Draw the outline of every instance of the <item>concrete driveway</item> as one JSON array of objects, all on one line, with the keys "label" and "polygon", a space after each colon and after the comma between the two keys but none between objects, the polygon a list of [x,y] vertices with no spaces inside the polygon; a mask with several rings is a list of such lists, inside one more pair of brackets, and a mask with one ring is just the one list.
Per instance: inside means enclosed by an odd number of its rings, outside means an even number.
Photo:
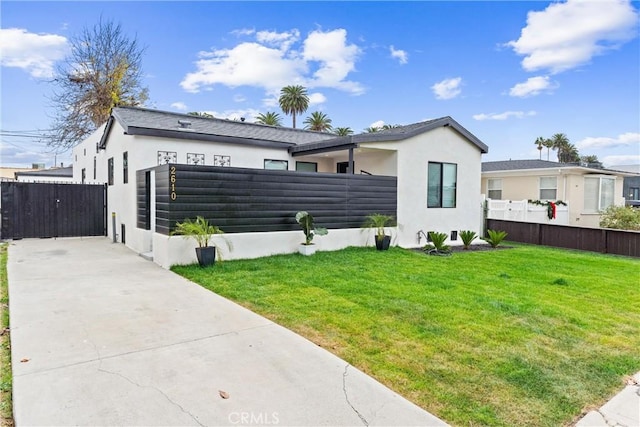
[{"label": "concrete driveway", "polygon": [[409,425],[447,425],[441,421],[320,347],[284,328],[143,259],[125,247],[102,238],[15,241],[10,244],[8,264],[12,349],[14,416],[17,425]]}]

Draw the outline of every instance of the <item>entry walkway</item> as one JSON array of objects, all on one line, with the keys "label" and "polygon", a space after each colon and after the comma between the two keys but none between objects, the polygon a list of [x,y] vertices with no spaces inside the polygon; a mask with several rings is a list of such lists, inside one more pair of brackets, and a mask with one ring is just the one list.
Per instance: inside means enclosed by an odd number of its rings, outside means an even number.
[{"label": "entry walkway", "polygon": [[14,417],[17,426],[34,425],[283,425],[407,425],[433,426],[446,424],[330,353],[286,329],[143,259],[123,246],[102,238],[15,241],[10,244],[8,267],[12,345]]}]

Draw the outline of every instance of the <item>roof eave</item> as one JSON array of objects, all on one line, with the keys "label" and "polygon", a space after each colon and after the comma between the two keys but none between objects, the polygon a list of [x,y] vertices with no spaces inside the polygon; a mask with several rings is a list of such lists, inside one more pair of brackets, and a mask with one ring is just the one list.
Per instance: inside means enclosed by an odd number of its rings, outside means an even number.
[{"label": "roof eave", "polygon": [[149,128],[129,126],[124,133],[128,135],[136,135],[191,140],[228,143],[271,148],[287,149],[295,144],[291,143],[276,141],[251,139],[247,138],[226,136],[222,135],[208,134],[177,130],[172,130]]}]

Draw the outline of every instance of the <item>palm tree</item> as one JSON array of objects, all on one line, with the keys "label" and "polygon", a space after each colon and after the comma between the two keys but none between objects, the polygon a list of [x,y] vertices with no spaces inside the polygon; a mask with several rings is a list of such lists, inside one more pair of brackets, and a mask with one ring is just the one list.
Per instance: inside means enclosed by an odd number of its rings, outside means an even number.
[{"label": "palm tree", "polygon": [[337,127],[333,129],[333,133],[340,136],[346,136],[351,135],[355,132],[349,127]]},{"label": "palm tree", "polygon": [[331,124],[332,120],[324,113],[318,111],[312,112],[310,116],[306,118],[304,122],[305,126],[305,129],[316,131],[325,132],[331,131],[332,127]]},{"label": "palm tree", "polygon": [[549,161],[549,154],[550,150],[553,146],[553,142],[551,139],[547,138],[545,139],[544,140],[543,145],[547,150],[547,161]]},{"label": "palm tree", "polygon": [[307,110],[309,103],[309,99],[306,88],[297,84],[296,86],[286,86],[281,89],[279,104],[283,112],[288,115],[292,115],[293,121],[293,128],[296,128],[296,114],[301,114]]},{"label": "palm tree", "polygon": [[543,147],[544,145],[545,147],[545,138],[541,137],[538,137],[535,141],[536,146],[537,144],[537,148],[539,151],[539,158],[541,161],[541,155]]},{"label": "palm tree", "polygon": [[382,126],[381,130],[387,130],[401,127],[401,125],[397,124],[392,125],[390,124],[386,124]]},{"label": "palm tree", "polygon": [[379,131],[383,129],[379,127],[375,127],[371,126],[364,129],[364,132],[369,133],[374,133]]},{"label": "palm tree", "polygon": [[570,143],[568,138],[565,134],[561,133],[555,133],[551,138],[552,145],[552,149],[557,151],[558,161],[562,163],[566,163],[565,158],[566,160],[566,152],[568,151]]},{"label": "palm tree", "polygon": [[275,126],[282,126],[282,120],[278,113],[272,112],[268,112],[265,114],[261,113],[256,116],[255,123],[266,125]]},{"label": "palm tree", "polygon": [[580,157],[580,162],[588,167],[602,169],[603,167],[602,163],[598,159],[597,155],[585,155]]}]

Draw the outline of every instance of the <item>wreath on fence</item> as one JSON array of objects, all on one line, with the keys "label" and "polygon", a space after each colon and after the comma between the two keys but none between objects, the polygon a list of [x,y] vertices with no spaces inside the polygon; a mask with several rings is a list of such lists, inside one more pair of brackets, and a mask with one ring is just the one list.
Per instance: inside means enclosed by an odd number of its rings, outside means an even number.
[{"label": "wreath on fence", "polygon": [[567,204],[560,200],[554,202],[550,201],[532,200],[528,200],[528,203],[540,206],[546,206],[547,210],[547,215],[549,220],[556,218],[557,206],[558,205],[566,206]]}]

